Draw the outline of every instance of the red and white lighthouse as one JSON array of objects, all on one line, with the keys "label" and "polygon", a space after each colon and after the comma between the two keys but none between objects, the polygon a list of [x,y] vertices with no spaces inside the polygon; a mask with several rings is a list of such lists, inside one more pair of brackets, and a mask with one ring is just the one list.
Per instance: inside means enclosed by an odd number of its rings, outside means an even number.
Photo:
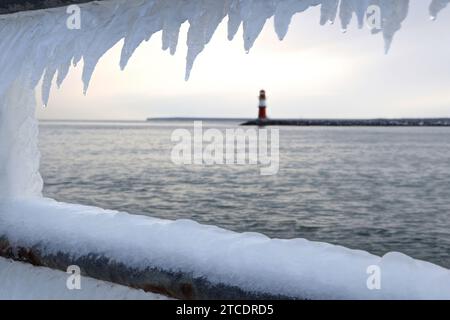
[{"label": "red and white lighthouse", "polygon": [[267,114],[266,110],[267,106],[266,101],[266,95],[265,90],[260,90],[259,101],[259,107],[258,120],[266,120],[267,118]]}]

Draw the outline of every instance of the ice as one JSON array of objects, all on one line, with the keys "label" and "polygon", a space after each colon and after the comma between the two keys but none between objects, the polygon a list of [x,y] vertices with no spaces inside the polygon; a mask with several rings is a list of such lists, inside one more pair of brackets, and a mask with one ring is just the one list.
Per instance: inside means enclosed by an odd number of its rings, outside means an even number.
[{"label": "ice", "polygon": [[126,300],[130,299],[137,300],[162,300],[167,298],[160,295],[145,292],[141,290],[135,290],[130,288],[85,277],[81,277],[81,286],[80,290],[69,290],[66,285],[69,275],[63,272],[41,267],[33,267],[31,265],[0,258],[0,300],[45,300],[49,299],[66,300],[92,300],[99,299]]},{"label": "ice", "polygon": [[[450,270],[425,262],[416,260],[399,253],[391,253],[380,257],[364,252],[324,243],[312,242],[302,239],[285,240],[271,239],[258,233],[238,233],[211,226],[202,225],[190,220],[170,221],[89,207],[59,203],[49,199],[5,202],[0,206],[0,234],[4,235],[16,246],[40,248],[51,254],[60,251],[75,257],[86,255],[103,255],[134,268],[156,267],[164,270],[190,273],[199,278],[205,278],[212,282],[233,285],[251,291],[314,299],[450,299]],[[381,290],[369,290],[367,286],[369,266],[378,266],[381,272]]]},{"label": "ice", "polygon": [[450,2],[450,0],[433,0],[430,6],[430,13],[431,17],[433,20],[436,19],[437,16],[439,12],[447,6]]}]

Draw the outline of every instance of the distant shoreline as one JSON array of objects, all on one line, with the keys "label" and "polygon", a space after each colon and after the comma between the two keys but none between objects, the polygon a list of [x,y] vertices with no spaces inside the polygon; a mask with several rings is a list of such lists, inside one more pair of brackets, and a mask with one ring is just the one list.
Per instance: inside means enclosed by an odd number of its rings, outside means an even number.
[{"label": "distant shoreline", "polygon": [[147,122],[156,121],[236,121],[240,122],[245,121],[251,121],[251,119],[249,118],[230,118],[210,117],[171,117],[163,118],[165,117],[162,117],[158,118],[147,118],[146,120]]},{"label": "distant shoreline", "polygon": [[38,119],[42,123],[94,123],[137,123],[166,122],[200,121],[211,122],[235,122],[243,126],[302,126],[306,127],[310,126],[337,127],[362,127],[366,126],[373,127],[450,127],[450,118],[398,118],[358,119],[278,119],[268,119],[264,120],[244,118],[221,118],[207,117],[203,118],[199,117],[162,117],[158,118],[153,118],[129,120],[88,119]]}]

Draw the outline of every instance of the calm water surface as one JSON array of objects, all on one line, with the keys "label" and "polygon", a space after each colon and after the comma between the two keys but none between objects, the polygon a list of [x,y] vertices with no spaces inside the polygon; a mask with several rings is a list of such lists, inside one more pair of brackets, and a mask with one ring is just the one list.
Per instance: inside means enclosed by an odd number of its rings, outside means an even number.
[{"label": "calm water surface", "polygon": [[[450,128],[339,128],[319,127],[311,128],[285,127],[280,129],[280,170],[276,176],[260,176],[258,166],[175,166],[170,159],[171,148],[175,145],[169,140],[175,128],[192,128],[193,123],[188,121],[159,121],[147,123],[143,122],[102,123],[88,122],[41,122],[40,141],[42,154],[41,171],[45,181],[44,195],[64,202],[79,203],[169,219],[187,218],[237,231],[253,231],[279,238],[306,238],[310,240],[323,241],[372,252],[381,255],[389,251],[397,251],[450,268]],[[222,129],[235,128],[239,123],[231,121],[209,121],[203,125]]]}]

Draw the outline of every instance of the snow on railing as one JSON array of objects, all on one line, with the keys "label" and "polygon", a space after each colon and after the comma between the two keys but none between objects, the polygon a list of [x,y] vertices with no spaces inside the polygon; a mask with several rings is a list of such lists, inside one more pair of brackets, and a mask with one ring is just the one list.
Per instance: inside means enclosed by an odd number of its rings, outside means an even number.
[{"label": "snow on railing", "polygon": [[64,204],[48,199],[6,202],[0,205],[0,255],[64,271],[71,265],[78,265],[85,276],[184,299],[243,299],[247,298],[344,299],[450,299],[450,270],[397,253],[390,253],[380,257],[364,252],[324,243],[312,242],[302,239],[283,240],[270,238],[258,233],[238,233],[211,226],[202,225],[190,220],[171,221],[77,205]]}]

